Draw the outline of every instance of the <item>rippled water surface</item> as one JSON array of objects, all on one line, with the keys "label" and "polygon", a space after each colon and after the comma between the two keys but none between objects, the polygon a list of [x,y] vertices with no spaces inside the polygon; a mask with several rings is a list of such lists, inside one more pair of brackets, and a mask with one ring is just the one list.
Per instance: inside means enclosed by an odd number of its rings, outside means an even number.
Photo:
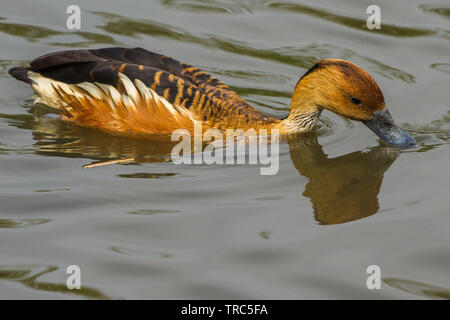
[{"label": "rippled water surface", "polygon": [[[449,195],[450,121],[450,4],[446,1],[429,3],[423,0],[379,1],[237,1],[225,0],[77,1],[82,10],[82,29],[77,32],[66,30],[66,8],[74,1],[26,0],[1,0],[0,9],[0,298],[96,298],[215,298],[250,299],[353,298],[371,299],[450,298],[450,199]],[[324,111],[316,134],[280,143],[280,170],[275,176],[260,176],[258,166],[238,165],[173,165],[166,156],[172,146],[159,142],[120,138],[64,122],[51,115],[53,111],[41,105],[31,106],[32,89],[7,75],[8,68],[24,64],[45,52],[74,48],[95,48],[109,46],[138,46],[176,58],[215,74],[260,110],[279,117],[287,115],[292,91],[299,77],[320,58],[341,58],[353,61],[372,73],[382,89],[393,117],[419,142],[415,149],[400,151],[383,143],[363,125]],[[371,31],[365,27],[367,5],[379,4],[382,12],[382,29]],[[66,289],[66,267],[79,264],[82,274],[82,290]],[[381,267],[382,290],[368,290],[366,268],[373,263]],[[137,162],[83,169],[84,164],[134,157]]]}]

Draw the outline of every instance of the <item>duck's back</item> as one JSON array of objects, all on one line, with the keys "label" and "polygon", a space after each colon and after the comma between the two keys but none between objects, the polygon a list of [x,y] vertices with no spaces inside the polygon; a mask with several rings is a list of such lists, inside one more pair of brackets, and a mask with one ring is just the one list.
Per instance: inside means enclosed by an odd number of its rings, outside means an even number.
[{"label": "duck's back", "polygon": [[61,110],[64,119],[74,121],[83,125],[98,127],[110,131],[134,133],[169,133],[178,128],[185,128],[192,132],[194,121],[204,121],[204,130],[210,127],[229,128],[246,127],[252,123],[271,121],[258,111],[247,104],[240,96],[221,81],[208,73],[169,57],[151,52],[141,48],[128,49],[117,47],[93,50],[75,50],[56,52],[39,57],[32,61],[29,68],[14,68],[9,71],[16,78],[31,84],[39,96],[38,100]]}]

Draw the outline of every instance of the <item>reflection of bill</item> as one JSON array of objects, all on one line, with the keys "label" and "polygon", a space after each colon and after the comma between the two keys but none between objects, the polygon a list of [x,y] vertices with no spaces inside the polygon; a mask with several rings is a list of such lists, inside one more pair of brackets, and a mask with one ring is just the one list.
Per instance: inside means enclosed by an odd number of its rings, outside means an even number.
[{"label": "reflection of bill", "polygon": [[338,224],[364,218],[376,213],[379,209],[378,196],[384,173],[398,157],[398,150],[379,146],[372,148],[366,152],[358,151],[334,158],[329,159],[318,142],[316,136],[311,136],[307,138],[290,139],[289,143],[291,158],[300,174],[308,178],[310,182],[306,185],[303,195],[311,199],[316,219],[320,224]]}]

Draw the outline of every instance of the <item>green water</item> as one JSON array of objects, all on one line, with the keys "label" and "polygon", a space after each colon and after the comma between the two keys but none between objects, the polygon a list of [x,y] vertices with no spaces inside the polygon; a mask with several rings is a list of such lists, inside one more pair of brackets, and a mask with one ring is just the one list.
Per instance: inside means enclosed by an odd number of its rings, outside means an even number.
[{"label": "green water", "polygon": [[[449,167],[450,147],[450,5],[411,0],[391,1],[195,1],[157,0],[147,1],[76,1],[82,11],[82,29],[76,32],[66,29],[66,8],[74,1],[26,0],[3,0],[0,6],[0,270],[0,298],[74,299],[143,298],[157,299],[200,298],[254,299],[351,298],[373,299],[450,298],[450,228]],[[219,77],[257,108],[274,116],[284,117],[289,109],[290,97],[297,80],[317,59],[340,58],[351,60],[369,71],[380,85],[392,115],[419,143],[415,149],[400,151],[386,145],[362,125],[324,111],[316,135],[280,143],[280,170],[276,176],[260,176],[259,166],[175,165],[164,156],[171,147],[157,142],[120,138],[70,124],[49,116],[49,108],[31,105],[32,89],[10,77],[6,70],[47,52],[75,48],[95,48],[110,46],[139,46],[193,64]],[[367,5],[379,4],[382,16],[381,30],[368,30],[365,25]],[[381,268],[381,290],[366,289],[366,268],[373,263]],[[80,266],[82,290],[68,290],[66,268],[73,263]],[[128,157],[137,158],[136,163],[84,169],[82,165]]]}]

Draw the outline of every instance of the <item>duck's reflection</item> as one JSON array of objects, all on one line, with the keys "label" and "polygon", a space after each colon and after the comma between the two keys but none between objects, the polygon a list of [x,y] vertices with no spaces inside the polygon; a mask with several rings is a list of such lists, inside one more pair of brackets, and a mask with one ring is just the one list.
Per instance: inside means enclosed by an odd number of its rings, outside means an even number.
[{"label": "duck's reflection", "polygon": [[[379,209],[378,196],[384,173],[392,164],[398,156],[398,150],[388,147],[378,146],[364,152],[358,151],[334,158],[328,158],[314,135],[289,139],[290,155],[294,165],[301,175],[309,179],[304,191],[303,195],[311,199],[317,221],[322,224],[337,224],[364,218],[376,213]],[[141,140],[122,137],[117,137],[91,129],[81,127],[55,119],[29,115],[0,115],[12,125],[33,130],[33,138],[37,147],[36,153],[51,156],[60,156],[78,158],[89,158],[96,162],[107,161],[115,159],[133,158],[135,163],[170,161],[170,153],[176,142],[171,142],[167,137],[153,140]]]},{"label": "duck's reflection", "polygon": [[[33,153],[50,156],[80,158],[90,158],[94,163],[118,159],[133,158],[135,163],[156,162],[164,162],[170,160],[170,154],[173,147],[177,142],[171,142],[170,137],[164,136],[154,136],[152,140],[134,139],[112,135],[98,130],[83,127],[62,121],[57,117],[51,116],[46,109],[39,105],[32,110],[33,115],[29,114],[11,115],[0,114],[0,118],[4,118],[8,119],[9,124],[21,128],[32,130],[33,140],[35,140],[34,146],[38,148]],[[40,115],[41,111],[45,116]]]},{"label": "duck's reflection", "polygon": [[309,180],[302,195],[311,199],[316,219],[320,224],[338,224],[364,218],[376,213],[379,209],[378,196],[384,173],[397,158],[399,153],[396,149],[379,146],[372,148],[366,152],[358,151],[334,158],[328,158],[318,141],[316,136],[310,136],[299,139],[289,139],[290,154],[294,165],[301,175],[306,176]]}]

